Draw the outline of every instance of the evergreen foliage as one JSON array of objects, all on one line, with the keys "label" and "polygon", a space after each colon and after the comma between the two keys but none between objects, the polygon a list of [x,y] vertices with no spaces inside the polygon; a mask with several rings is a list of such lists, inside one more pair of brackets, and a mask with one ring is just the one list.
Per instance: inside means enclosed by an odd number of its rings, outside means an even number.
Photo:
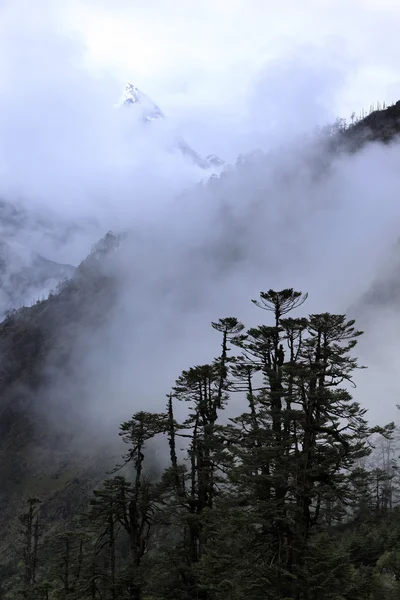
[{"label": "evergreen foliage", "polygon": [[[361,332],[345,316],[326,313],[297,316],[308,296],[292,289],[262,292],[254,302],[268,321],[248,329],[236,318],[228,317],[211,324],[221,340],[221,353],[208,364],[193,366],[182,372],[169,392],[165,413],[138,412],[121,425],[120,434],[128,447],[122,466],[118,464],[92,496],[88,508],[79,516],[49,527],[38,499],[30,498],[19,520],[21,528],[20,556],[13,573],[5,577],[1,597],[42,600],[165,600],[391,600],[400,596],[400,522],[396,462],[394,454],[396,430],[392,423],[384,428],[370,427],[365,418],[366,411],[350,395],[355,370],[361,368],[353,354]],[[145,461],[149,442],[156,443],[159,436],[168,438],[169,457],[162,475],[154,478]],[[239,394],[244,412],[233,416],[229,403]],[[187,417],[180,423],[175,418],[176,403],[186,403]]]}]

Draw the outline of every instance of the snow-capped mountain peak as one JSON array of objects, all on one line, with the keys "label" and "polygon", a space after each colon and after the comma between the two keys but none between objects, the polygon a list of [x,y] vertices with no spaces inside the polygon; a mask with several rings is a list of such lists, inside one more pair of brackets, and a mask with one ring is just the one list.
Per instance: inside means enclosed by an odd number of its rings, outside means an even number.
[{"label": "snow-capped mountain peak", "polygon": [[[133,84],[127,83],[125,86],[124,92],[120,101],[116,106],[119,107],[128,107],[135,106],[140,108],[142,121],[145,123],[161,119],[165,119],[165,116],[159,107],[146,95],[142,92]],[[204,158],[194,150],[190,146],[184,139],[179,137],[175,142],[175,146],[186,156],[199,167],[202,169],[219,169],[224,165],[224,161],[219,158],[215,154],[211,154]]]},{"label": "snow-capped mountain peak", "polygon": [[119,104],[125,106],[136,105],[140,106],[142,113],[142,118],[146,123],[155,119],[165,119],[164,115],[158,106],[147,96],[140,91],[137,87],[130,83],[127,83],[125,87],[123,95]]},{"label": "snow-capped mountain peak", "polygon": [[140,99],[142,95],[140,91],[137,87],[130,83],[127,83],[125,87],[124,94],[124,102],[127,103],[133,103],[140,102]]}]

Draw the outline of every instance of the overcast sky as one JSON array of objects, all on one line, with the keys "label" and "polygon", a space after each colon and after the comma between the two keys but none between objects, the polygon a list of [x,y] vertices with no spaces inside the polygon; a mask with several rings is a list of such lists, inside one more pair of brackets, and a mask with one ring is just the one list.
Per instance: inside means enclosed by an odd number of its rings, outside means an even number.
[{"label": "overcast sky", "polygon": [[400,92],[398,57],[400,46],[397,27],[400,14],[400,4],[395,0],[285,0],[278,2],[269,0],[150,0],[143,2],[132,0],[94,0],[90,2],[68,2],[68,24],[83,33],[88,49],[88,58],[93,66],[108,68],[123,78],[132,78],[171,111],[179,106],[217,109],[223,107],[232,112],[246,110],[247,98],[256,79],[275,60],[304,60],[310,70],[323,68],[338,71],[332,96],[323,99],[333,109],[345,113],[376,100],[395,100]]},{"label": "overcast sky", "polygon": [[201,145],[204,138],[216,153],[226,150],[221,140],[226,129],[235,129],[238,139],[233,148],[247,150],[276,117],[276,103],[283,103],[287,112],[301,113],[301,122],[307,127],[314,122],[320,123],[339,116],[347,117],[377,101],[393,102],[400,98],[400,79],[398,63],[400,44],[397,27],[400,15],[400,4],[395,0],[234,0],[122,0],[42,0],[34,3],[30,0],[2,0],[3,11],[0,27],[4,36],[19,35],[26,41],[28,34],[50,30],[74,41],[77,62],[84,63],[96,76],[112,78],[121,85],[129,79],[154,99],[170,117],[179,121],[184,134],[199,141],[201,151],[212,151]]}]

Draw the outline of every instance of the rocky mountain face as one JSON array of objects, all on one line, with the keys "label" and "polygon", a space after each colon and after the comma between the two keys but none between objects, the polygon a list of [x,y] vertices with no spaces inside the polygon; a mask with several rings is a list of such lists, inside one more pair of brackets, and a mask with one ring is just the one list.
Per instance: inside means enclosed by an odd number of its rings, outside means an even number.
[{"label": "rocky mountain face", "polygon": [[[134,105],[140,107],[141,112],[141,116],[143,123],[148,124],[155,121],[165,119],[165,115],[161,110],[148,96],[144,94],[134,85],[128,83],[125,88],[125,91],[121,101],[120,106],[128,107]],[[203,170],[220,168],[224,165],[224,161],[212,153],[206,157],[203,157],[198,153],[182,138],[178,137],[175,141],[175,147],[179,149],[182,153],[186,157]]]}]

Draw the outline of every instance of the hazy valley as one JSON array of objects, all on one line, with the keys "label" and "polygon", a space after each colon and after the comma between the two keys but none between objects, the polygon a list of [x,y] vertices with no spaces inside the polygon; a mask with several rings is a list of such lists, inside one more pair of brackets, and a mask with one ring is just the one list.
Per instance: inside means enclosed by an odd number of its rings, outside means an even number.
[{"label": "hazy valley", "polygon": [[[162,63],[159,85],[146,75],[145,64],[152,65],[161,35],[151,13],[151,51],[129,30],[140,88],[128,83],[118,101],[121,70],[87,65],[97,37],[83,43],[77,34],[59,35],[58,13],[46,5],[43,25],[35,13],[21,31],[5,11],[3,76],[0,86],[0,600],[397,600],[400,596],[399,368],[400,241],[400,101],[329,125],[319,104],[337,75],[323,64],[307,71],[300,63],[280,62],[256,80],[254,97],[241,89],[239,76],[248,66],[246,55],[224,74],[218,71],[220,56],[209,51],[202,37],[198,53],[206,71],[190,66],[197,46],[186,41],[189,60],[164,74]],[[147,92],[142,82],[159,91],[167,106]],[[224,28],[221,14],[203,30]],[[107,30],[107,20],[100,20],[92,32]],[[203,86],[207,68],[214,86]],[[86,12],[73,4],[83,24]]]}]

